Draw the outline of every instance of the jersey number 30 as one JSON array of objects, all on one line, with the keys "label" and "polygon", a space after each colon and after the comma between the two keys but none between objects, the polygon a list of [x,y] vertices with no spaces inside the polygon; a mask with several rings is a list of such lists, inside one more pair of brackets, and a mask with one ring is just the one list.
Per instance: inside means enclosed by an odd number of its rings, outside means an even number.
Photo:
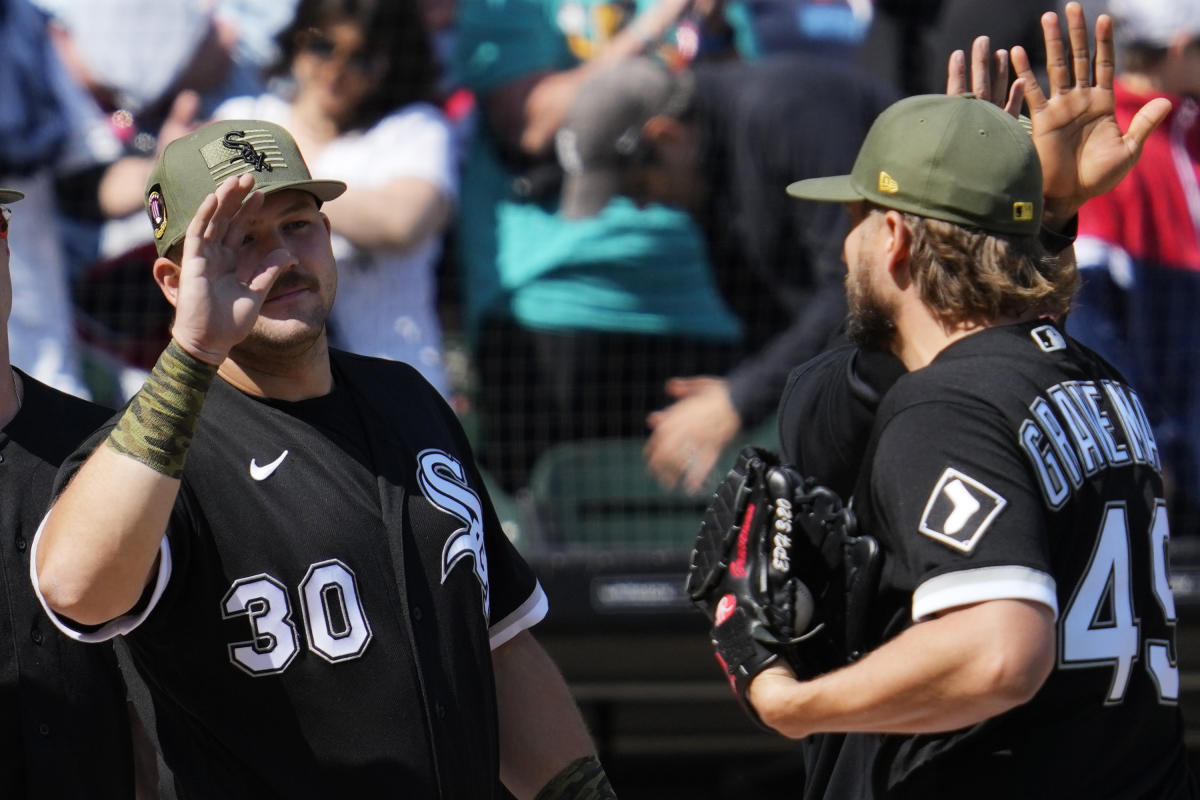
[{"label": "jersey number 30", "polygon": [[[1121,703],[1128,687],[1134,663],[1144,647],[1144,664],[1156,686],[1160,702],[1175,703],[1179,695],[1179,676],[1172,640],[1149,638],[1140,642],[1140,622],[1133,604],[1133,578],[1131,570],[1131,538],[1124,503],[1113,503],[1106,506],[1097,542],[1085,574],[1077,586],[1061,622],[1059,660],[1063,668],[1079,668],[1112,665],[1114,674],[1105,701],[1107,705]],[[1176,620],[1174,600],[1168,583],[1166,545],[1169,535],[1165,504],[1160,500],[1155,507],[1149,537],[1152,590],[1166,622],[1173,627]]]},{"label": "jersey number 30", "polygon": [[[311,565],[299,588],[309,650],[332,663],[355,658],[363,653],[371,638],[371,630],[362,607],[354,574],[342,561],[335,559]],[[253,676],[276,674],[286,669],[299,651],[298,636],[286,588],[270,575],[262,574],[237,580],[223,598],[222,612],[225,619],[248,615],[254,639],[230,644],[229,653],[232,663]]]}]

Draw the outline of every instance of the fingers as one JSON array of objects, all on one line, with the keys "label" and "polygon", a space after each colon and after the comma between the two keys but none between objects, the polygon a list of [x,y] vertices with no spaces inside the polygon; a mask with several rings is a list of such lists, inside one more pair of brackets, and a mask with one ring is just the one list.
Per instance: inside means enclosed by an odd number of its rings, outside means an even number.
[{"label": "fingers", "polygon": [[1095,81],[1097,88],[1105,90],[1112,90],[1115,68],[1113,23],[1109,16],[1102,14],[1097,18],[1095,31],[1096,39]]},{"label": "fingers", "polygon": [[1171,102],[1165,98],[1160,97],[1150,101],[1135,114],[1124,137],[1127,146],[1135,153],[1140,153],[1141,149],[1149,135],[1164,121],[1171,111]]},{"label": "fingers", "polygon": [[239,176],[226,179],[215,191],[216,207],[209,216],[207,223],[202,230],[202,238],[208,242],[224,242],[231,221],[245,199],[253,190],[253,176],[247,173]]},{"label": "fingers", "polygon": [[[1040,17],[1042,27],[1046,53],[1046,65],[1049,82],[1049,91],[1051,95],[1062,94],[1070,91],[1072,87],[1071,70],[1066,55],[1059,26],[1058,17],[1054,12],[1047,12]],[[1014,48],[1014,59],[1018,48]]]},{"label": "fingers", "polygon": [[1008,86],[1009,76],[1009,54],[1006,49],[1000,48],[992,55],[991,64],[991,82],[993,94],[988,95],[991,101],[999,105],[1004,97],[1004,89]]},{"label": "fingers", "polygon": [[990,101],[992,97],[992,73],[990,63],[990,39],[986,36],[979,36],[972,42],[971,65],[971,90],[977,97]]},{"label": "fingers", "polygon": [[679,483],[683,476],[686,465],[686,458],[680,458],[681,448],[671,443],[667,434],[661,430],[655,430],[648,440],[643,450],[643,456],[646,461],[648,471],[664,489],[674,489]]},{"label": "fingers", "polygon": [[270,291],[274,283],[284,272],[295,264],[295,258],[290,252],[284,249],[278,249],[268,254],[260,264],[254,265],[255,272],[244,281],[246,288],[251,292],[265,298]]},{"label": "fingers", "polygon": [[244,241],[250,225],[262,207],[265,201],[265,197],[262,192],[253,192],[235,208],[222,241],[225,245],[235,250],[241,246]]},{"label": "fingers", "polygon": [[673,377],[667,381],[664,388],[667,395],[674,399],[679,399],[693,392],[693,387],[694,379],[686,377]]},{"label": "fingers", "polygon": [[1002,97],[1003,87],[1008,86],[1009,64],[1009,56],[1007,50],[1001,49],[992,54],[989,36],[980,36],[973,40],[971,51],[970,83],[968,88],[966,57],[962,50],[953,51],[948,58],[946,95],[956,95],[970,92],[982,99],[999,104]]},{"label": "fingers", "polygon": [[1091,76],[1091,67],[1087,27],[1082,7],[1076,2],[1067,3],[1065,10],[1071,51],[1071,60],[1075,78],[1075,86],[1083,88],[1090,86]]},{"label": "fingers", "polygon": [[218,201],[215,194],[209,193],[200,204],[185,230],[184,247],[184,258],[197,252],[201,246],[203,234],[216,210]]},{"label": "fingers", "polygon": [[1007,100],[1004,107],[1005,111],[1015,118],[1019,116],[1024,97],[1023,97],[1026,84],[1025,79],[1019,78],[1013,82],[1010,88]]},{"label": "fingers", "polygon": [[1035,115],[1045,108],[1047,100],[1033,72],[1031,62],[1024,48],[1016,45],[1011,52],[1011,61],[1013,69],[1023,87],[1024,98],[1030,109],[1031,115]]},{"label": "fingers", "polygon": [[668,380],[665,386],[665,390],[668,396],[676,399],[680,399],[710,390],[716,385],[720,383],[720,379],[705,375],[699,376],[675,377]]},{"label": "fingers", "polygon": [[946,94],[952,96],[963,94],[967,91],[966,74],[966,61],[964,51],[956,50],[951,53],[948,61]]},{"label": "fingers", "polygon": [[707,446],[698,449],[691,457],[686,467],[682,481],[682,485],[685,492],[691,495],[697,495],[705,488],[720,453],[720,449]]}]

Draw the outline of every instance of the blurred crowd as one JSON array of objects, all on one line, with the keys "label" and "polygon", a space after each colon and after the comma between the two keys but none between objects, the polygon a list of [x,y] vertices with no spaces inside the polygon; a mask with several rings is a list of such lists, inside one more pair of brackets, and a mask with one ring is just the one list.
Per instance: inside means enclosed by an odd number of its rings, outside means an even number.
[{"label": "blurred crowd", "polygon": [[[166,144],[211,119],[270,120],[291,130],[315,176],[345,180],[350,190],[326,206],[340,269],[338,299],[329,325],[336,347],[413,363],[470,423],[481,462],[503,492],[519,493],[547,449],[561,441],[614,437],[642,439],[646,468],[665,486],[696,494],[710,485],[728,448],[755,431],[769,430],[789,370],[829,345],[844,317],[841,246],[847,223],[841,209],[788,199],[783,188],[794,179],[846,172],[877,112],[902,95],[944,92],[947,57],[984,33],[996,48],[1023,45],[1037,64],[1042,60],[1039,12],[1057,9],[1053,0],[265,0],[1,0],[0,25],[0,183],[26,193],[12,236],[12,362],[38,379],[80,396],[119,406],[137,389],[169,336],[170,310],[149,276],[156,249],[141,201],[153,160]],[[1200,531],[1200,338],[1191,316],[1200,298],[1200,128],[1200,4],[1191,0],[1093,0],[1088,16],[1109,10],[1118,22],[1117,114],[1123,125],[1148,96],[1169,96],[1176,107],[1127,181],[1081,211],[1076,252],[1086,281],[1068,329],[1117,363],[1147,399],[1171,487],[1175,533]]]}]

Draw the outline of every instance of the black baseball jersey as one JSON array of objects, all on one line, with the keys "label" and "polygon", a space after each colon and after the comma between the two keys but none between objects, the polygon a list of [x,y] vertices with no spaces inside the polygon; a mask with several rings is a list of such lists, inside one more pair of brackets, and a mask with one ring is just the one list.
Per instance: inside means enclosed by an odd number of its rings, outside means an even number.
[{"label": "black baseball jersey", "polygon": [[63,460],[108,417],[112,412],[44,385],[21,373],[24,396],[20,411],[0,433],[0,627],[0,793],[5,798],[133,798],[133,772],[125,687],[111,648],[86,646],[60,634],[43,611],[30,583],[29,549],[49,501],[56,473]]},{"label": "black baseball jersey", "polygon": [[906,372],[903,363],[889,352],[863,350],[843,341],[792,370],[780,401],[778,417],[779,436],[783,460],[847,500],[853,493],[880,401],[897,379]]},{"label": "black baseball jersey", "polygon": [[828,783],[825,797],[1005,797],[1171,798],[1193,796],[1183,737],[1174,626],[1177,617],[1167,577],[1167,522],[1157,446],[1138,395],[1109,364],[1044,321],[986,329],[949,345],[928,367],[901,377],[882,401],[868,448],[869,463],[854,494],[862,529],[879,537],[886,558],[873,623],[881,642],[922,619],[974,602],[1014,598],[1043,604],[1057,612],[1057,664],[1031,702],[964,730],[934,735],[829,737],[817,770]]},{"label": "black baseball jersey", "polygon": [[323,397],[292,403],[252,398],[218,379],[210,390],[184,471],[181,490],[160,554],[159,572],[140,608],[89,636],[97,639],[123,631],[154,699],[162,748],[183,797],[366,797],[387,791],[409,797],[480,798],[499,796],[497,718],[490,650],[539,620],[547,608],[541,587],[500,528],[458,421],[436,392],[408,365],[332,351],[335,390]]}]

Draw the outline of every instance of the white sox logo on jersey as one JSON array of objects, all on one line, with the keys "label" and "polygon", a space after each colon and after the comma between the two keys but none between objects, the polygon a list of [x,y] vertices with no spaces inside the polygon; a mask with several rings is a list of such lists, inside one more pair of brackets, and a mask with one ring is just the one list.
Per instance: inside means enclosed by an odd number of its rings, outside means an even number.
[{"label": "white sox logo on jersey", "polygon": [[442,583],[451,571],[465,557],[472,556],[475,576],[481,584],[483,609],[486,619],[490,612],[490,595],[488,570],[484,536],[482,507],[478,494],[467,485],[464,467],[458,460],[441,450],[427,449],[418,454],[418,482],[426,498],[439,509],[464,523],[464,527],[458,529],[447,539],[442,552]]},{"label": "white sox logo on jersey", "polygon": [[976,545],[994,519],[1008,503],[1005,499],[982,483],[952,468],[947,468],[940,477],[928,500],[918,527],[921,533],[961,551],[970,552]]}]

